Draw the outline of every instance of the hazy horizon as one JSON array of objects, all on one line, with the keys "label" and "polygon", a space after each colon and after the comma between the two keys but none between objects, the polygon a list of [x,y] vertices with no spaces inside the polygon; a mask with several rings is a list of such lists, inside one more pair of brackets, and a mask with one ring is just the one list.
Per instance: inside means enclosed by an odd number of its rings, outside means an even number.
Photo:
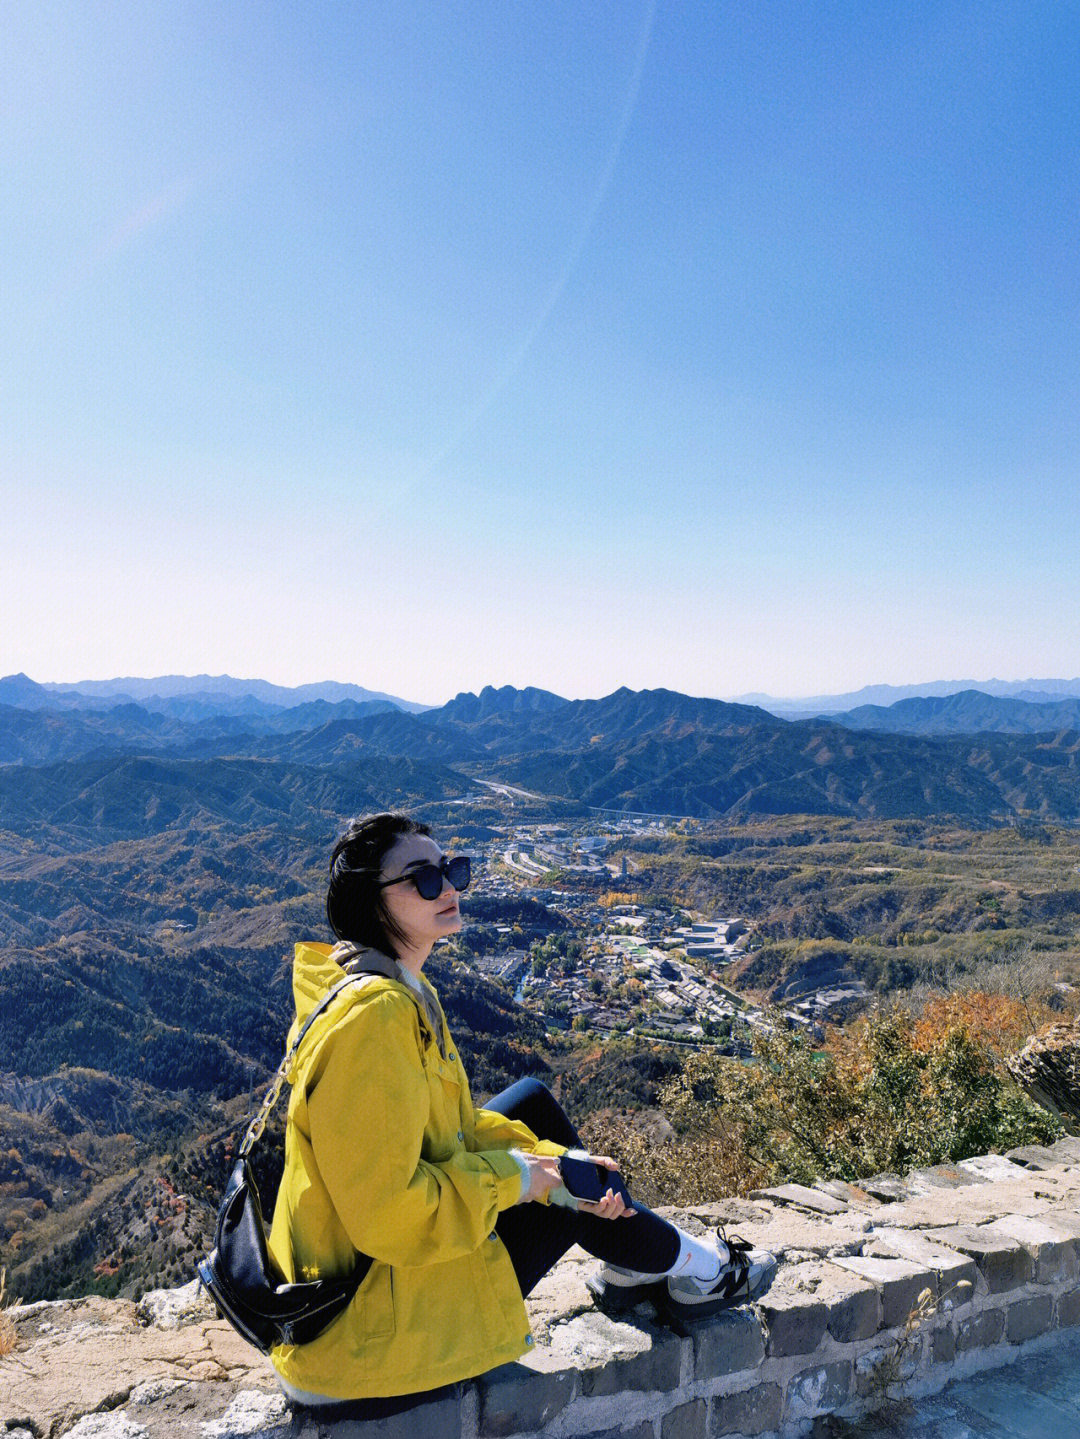
[{"label": "hazy horizon", "polygon": [[[729,703],[767,705],[767,701],[789,707],[852,699],[872,692],[897,692],[889,698],[861,702],[889,704],[896,699],[917,695],[939,697],[971,689],[993,694],[997,690],[1022,690],[1052,695],[1058,692],[1080,694],[1080,677],[1051,676],[1010,679],[994,676],[984,679],[929,680],[912,684],[866,683],[850,690],[799,695],[780,695],[763,692],[696,694],[697,698],[718,699]],[[489,686],[482,684],[472,691],[462,687],[431,701],[411,694],[395,694],[374,683],[325,677],[292,685],[272,680],[263,675],[210,674],[202,671],[191,674],[112,675],[95,678],[62,679],[43,679],[18,671],[35,683],[51,689],[134,684],[146,694],[157,693],[144,687],[160,681],[207,681],[208,686],[217,681],[301,691],[333,686],[362,689],[377,697],[435,708],[462,693],[476,692]],[[624,686],[616,685],[613,689],[586,694],[553,692],[568,700],[599,699]],[[626,688],[664,689],[672,686],[644,685]],[[16,673],[0,676],[0,681],[16,677]],[[185,688],[175,688],[174,693],[187,693]],[[523,685],[516,688],[548,688]]]}]

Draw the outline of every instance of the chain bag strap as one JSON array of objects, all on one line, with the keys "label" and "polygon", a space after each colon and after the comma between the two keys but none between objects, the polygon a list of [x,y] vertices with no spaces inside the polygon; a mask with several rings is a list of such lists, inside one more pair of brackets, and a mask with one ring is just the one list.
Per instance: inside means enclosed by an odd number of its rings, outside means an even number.
[{"label": "chain bag strap", "polygon": [[269,1253],[261,1203],[249,1158],[278,1100],[300,1046],[313,1023],[346,987],[374,978],[374,971],[353,973],[332,989],[308,1016],[286,1054],[245,1133],[218,1213],[214,1250],[197,1264],[198,1275],[220,1313],[242,1337],[266,1354],[276,1345],[302,1344],[313,1339],[346,1308],[373,1262],[358,1251],[353,1271],[347,1276],[287,1284]]}]

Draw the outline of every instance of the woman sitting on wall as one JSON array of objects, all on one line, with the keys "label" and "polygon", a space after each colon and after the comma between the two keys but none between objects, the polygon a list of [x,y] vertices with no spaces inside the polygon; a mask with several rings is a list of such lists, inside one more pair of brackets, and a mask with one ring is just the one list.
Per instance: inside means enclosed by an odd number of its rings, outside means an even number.
[{"label": "woman sitting on wall", "polygon": [[434,989],[421,972],[434,942],[461,928],[458,894],[469,884],[470,861],[446,857],[426,827],[402,815],[384,814],[352,823],[333,850],[326,910],[337,944],[301,943],[295,948],[294,991],[299,1025],[325,994],[351,972],[369,976],[346,989],[314,1024],[299,1053],[287,1124],[285,1167],[272,1225],[270,1250],[289,1282],[349,1272],[358,1251],[373,1260],[349,1307],[310,1343],[275,1348],[272,1358],[287,1395],[309,1405],[347,1404],[354,1417],[377,1417],[431,1396],[433,1391],[519,1357],[532,1344],[523,1298],[574,1242],[605,1262],[590,1286],[602,1307],[621,1310],[654,1295],[675,1319],[700,1316],[760,1296],[776,1272],[774,1257],[735,1241],[697,1239],[609,1188],[595,1204],[572,1200],[562,1182],[558,1157],[580,1147],[575,1130],[546,1087],[523,1079],[478,1110],[473,1106],[467,1078]]}]

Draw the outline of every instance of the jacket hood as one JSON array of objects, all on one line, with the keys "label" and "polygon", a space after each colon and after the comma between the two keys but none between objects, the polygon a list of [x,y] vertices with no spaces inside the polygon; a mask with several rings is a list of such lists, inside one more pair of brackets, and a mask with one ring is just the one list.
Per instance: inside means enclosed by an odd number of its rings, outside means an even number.
[{"label": "jacket hood", "polygon": [[[435,991],[425,977],[421,979],[423,994],[418,994],[403,976],[397,960],[375,950],[343,940],[332,946],[326,943],[305,941],[295,944],[293,970],[293,992],[297,1018],[290,1029],[289,1044],[293,1042],[300,1028],[327,994],[354,972],[371,972],[370,988],[380,991],[391,985],[404,991],[416,1005],[440,1051],[444,1052],[444,1024]],[[301,1052],[336,1021],[329,1012],[316,1019]],[[349,986],[358,997],[362,986]],[[337,1011],[337,1001],[329,1009]]]}]

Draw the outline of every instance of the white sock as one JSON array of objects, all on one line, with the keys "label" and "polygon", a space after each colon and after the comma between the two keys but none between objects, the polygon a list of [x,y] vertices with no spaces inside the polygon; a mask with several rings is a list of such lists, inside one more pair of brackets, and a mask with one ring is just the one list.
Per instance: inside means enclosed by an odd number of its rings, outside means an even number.
[{"label": "white sock", "polygon": [[717,1238],[701,1240],[679,1229],[680,1248],[675,1262],[668,1273],[673,1276],[692,1278],[707,1283],[715,1281],[719,1276],[722,1269],[730,1260],[730,1253],[726,1245]]},{"label": "white sock", "polygon": [[625,1266],[615,1266],[636,1282],[654,1280],[668,1276],[689,1277],[710,1285],[718,1278],[722,1269],[730,1261],[730,1252],[726,1244],[717,1238],[701,1240],[676,1227],[680,1245],[676,1259],[669,1269],[656,1274],[635,1270]]}]

